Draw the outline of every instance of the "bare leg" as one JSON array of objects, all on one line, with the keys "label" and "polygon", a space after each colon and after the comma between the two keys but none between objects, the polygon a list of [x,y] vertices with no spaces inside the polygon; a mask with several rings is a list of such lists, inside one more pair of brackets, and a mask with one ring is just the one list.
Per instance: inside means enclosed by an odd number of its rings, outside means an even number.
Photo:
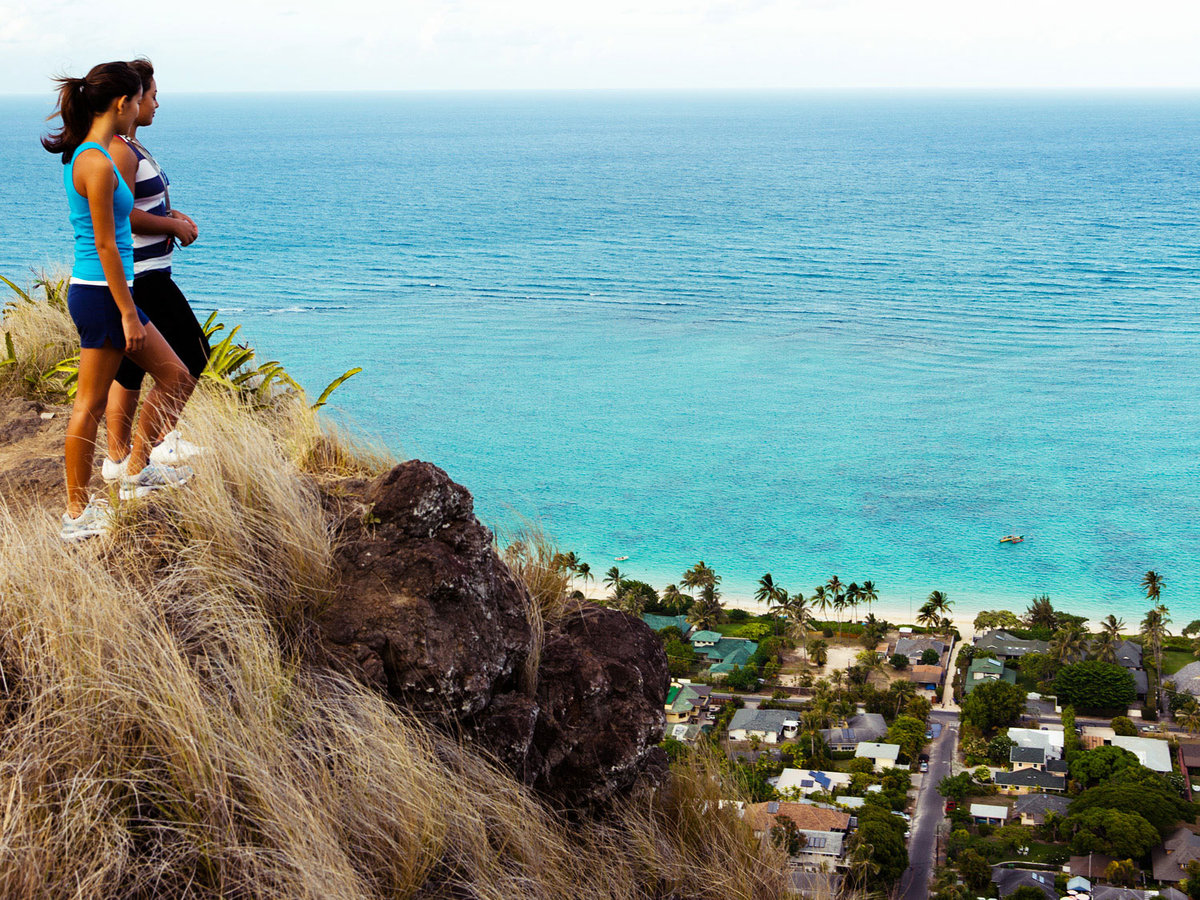
[{"label": "bare leg", "polygon": [[123,387],[114,380],[109,390],[105,415],[108,457],[116,462],[125,458],[129,451],[133,422],[140,393]]},{"label": "bare leg", "polygon": [[152,324],[147,323],[145,344],[142,350],[128,356],[139,366],[153,376],[155,383],[146,398],[140,415],[127,470],[131,475],[141,471],[147,463],[153,443],[174,428],[184,404],[195,385],[195,381],[159,332]]},{"label": "bare leg", "polygon": [[68,514],[74,518],[79,516],[87,504],[89,484],[91,479],[98,423],[104,412],[108,391],[122,358],[122,352],[107,345],[103,348],[81,348],[76,396],[67,430],[65,449]]}]

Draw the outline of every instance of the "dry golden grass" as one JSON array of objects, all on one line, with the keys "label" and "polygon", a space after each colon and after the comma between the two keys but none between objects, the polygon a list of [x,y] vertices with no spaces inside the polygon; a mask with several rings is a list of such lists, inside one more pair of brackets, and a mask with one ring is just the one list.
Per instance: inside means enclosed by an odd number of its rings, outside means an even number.
[{"label": "dry golden grass", "polygon": [[[785,895],[781,861],[720,805],[720,767],[700,757],[661,790],[638,793],[602,821],[565,821],[473,748],[425,726],[366,688],[321,667],[305,652],[313,614],[329,601],[336,586],[333,539],[319,491],[339,474],[371,474],[388,460],[348,444],[297,405],[255,409],[218,390],[201,390],[187,410],[187,437],[215,450],[196,464],[197,476],[185,489],[117,507],[118,525],[112,538],[69,547],[58,541],[55,512],[0,510],[0,898],[261,898],[265,900],[395,898],[642,900],[669,898],[773,900]],[[522,575],[544,579],[529,612],[540,621],[561,614],[567,587],[545,574],[549,542],[531,542]]]}]

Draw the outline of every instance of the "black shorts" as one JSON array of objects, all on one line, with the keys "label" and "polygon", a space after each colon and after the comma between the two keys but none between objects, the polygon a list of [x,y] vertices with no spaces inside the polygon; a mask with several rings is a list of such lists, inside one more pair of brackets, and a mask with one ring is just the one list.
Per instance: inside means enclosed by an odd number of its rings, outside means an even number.
[{"label": "black shorts", "polygon": [[[193,377],[198,378],[205,368],[211,351],[203,330],[186,299],[166,270],[156,270],[135,278],[133,292],[135,304],[153,323]],[[122,360],[115,379],[124,388],[135,391],[140,390],[145,372],[127,357]]]}]

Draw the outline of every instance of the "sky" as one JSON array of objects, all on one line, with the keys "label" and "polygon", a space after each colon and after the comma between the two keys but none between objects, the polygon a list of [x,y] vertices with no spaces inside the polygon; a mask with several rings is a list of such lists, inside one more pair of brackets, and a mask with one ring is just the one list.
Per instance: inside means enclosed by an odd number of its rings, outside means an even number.
[{"label": "sky", "polygon": [[992,0],[499,0],[293,0],[213,0],[131,5],[73,0],[0,0],[0,93],[46,92],[52,73],[83,74],[93,63],[142,55],[153,59],[162,87],[181,92],[357,90],[752,89],[1200,89],[1200,3],[1195,0]]}]

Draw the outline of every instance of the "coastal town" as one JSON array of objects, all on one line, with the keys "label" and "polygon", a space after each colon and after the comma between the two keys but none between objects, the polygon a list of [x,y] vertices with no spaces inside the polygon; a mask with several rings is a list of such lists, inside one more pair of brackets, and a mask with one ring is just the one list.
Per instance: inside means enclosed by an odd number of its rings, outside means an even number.
[{"label": "coastal town", "polygon": [[1145,597],[1137,622],[1110,616],[1098,624],[1055,607],[1049,596],[1034,597],[1024,612],[986,610],[967,623],[954,620],[952,600],[935,590],[910,624],[886,622],[870,610],[876,587],[830,580],[809,597],[789,593],[765,575],[755,596],[763,611],[723,607],[717,574],[701,562],[661,592],[612,568],[606,576],[607,602],[639,617],[661,637],[673,677],[665,706],[667,753],[675,760],[692,753],[714,753],[742,796],[733,806],[757,839],[784,852],[795,897],[895,897],[903,900],[987,898],[1109,900],[1200,897],[1200,808],[1191,799],[1200,786],[1200,621],[1173,632],[1159,574],[1147,571],[1137,591]]}]

